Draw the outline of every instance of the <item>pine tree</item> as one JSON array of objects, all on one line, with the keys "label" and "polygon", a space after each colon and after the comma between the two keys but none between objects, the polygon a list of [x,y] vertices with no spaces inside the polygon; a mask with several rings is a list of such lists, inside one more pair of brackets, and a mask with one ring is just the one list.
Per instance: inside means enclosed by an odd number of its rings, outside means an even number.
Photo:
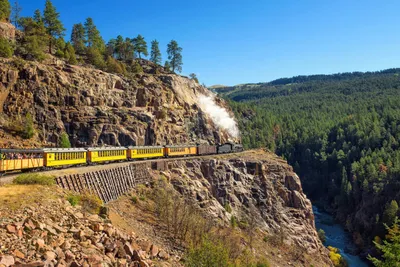
[{"label": "pine tree", "polygon": [[389,203],[387,203],[383,214],[383,222],[388,225],[391,226],[395,219],[398,211],[399,209],[397,202],[394,200],[393,200]]},{"label": "pine tree", "polygon": [[71,38],[71,42],[77,54],[83,54],[85,51],[85,31],[84,27],[82,23],[78,23],[80,24],[74,24],[72,29]]},{"label": "pine tree", "polygon": [[170,72],[171,70],[171,66],[169,62],[170,61],[165,61],[164,67],[167,72]]},{"label": "pine tree", "polygon": [[33,20],[38,23],[42,23],[43,22],[43,18],[39,9],[36,9],[34,12]]},{"label": "pine tree", "polygon": [[85,31],[86,43],[87,47],[91,47],[96,49],[101,53],[105,52],[105,48],[106,48],[104,41],[101,36],[99,31],[95,25],[92,18],[91,19],[90,17],[86,19],[84,26]]},{"label": "pine tree", "polygon": [[52,51],[52,46],[54,41],[57,37],[61,37],[65,35],[64,34],[65,28],[64,28],[62,23],[59,18],[59,13],[58,13],[50,0],[46,0],[45,8],[43,16],[43,21],[48,33],[49,37],[49,52],[51,55]]},{"label": "pine tree", "polygon": [[67,42],[65,46],[65,50],[64,54],[66,59],[68,62],[68,63],[73,65],[78,63],[76,57],[75,50],[73,46],[70,42]]},{"label": "pine tree", "polygon": [[19,22],[24,33],[22,38],[19,43],[17,47],[16,54],[24,57],[27,59],[36,60],[40,61],[44,59],[45,55],[43,51],[46,45],[48,40],[48,36],[46,30],[42,21],[34,19],[30,17],[22,17]]},{"label": "pine tree", "polygon": [[156,64],[161,64],[162,61],[161,54],[159,47],[159,42],[157,40],[153,40],[151,43],[151,50],[150,61],[151,61]]},{"label": "pine tree", "polygon": [[192,74],[189,74],[190,79],[191,79],[197,82],[198,84],[199,82],[197,76],[195,73],[190,73]]},{"label": "pine tree", "polygon": [[368,258],[373,264],[374,266],[379,267],[400,267],[400,228],[398,218],[396,217],[392,226],[393,227],[388,227],[385,223],[385,226],[388,232],[387,239],[383,241],[383,244],[378,244],[380,243],[374,242],[377,249],[382,252],[382,259],[378,259],[370,256],[369,254]]},{"label": "pine tree", "polygon": [[17,29],[20,25],[19,24],[20,14],[22,10],[21,6],[19,5],[18,1],[15,1],[13,7],[12,6],[11,18],[12,16],[11,21]]},{"label": "pine tree", "polygon": [[148,55],[147,44],[144,38],[144,37],[139,34],[136,38],[133,39],[133,43],[135,52],[137,53],[139,58],[141,58],[141,54],[142,54],[147,57]]},{"label": "pine tree", "polygon": [[8,20],[10,17],[11,12],[11,8],[10,4],[8,0],[0,0],[0,21]]},{"label": "pine tree", "polygon": [[183,63],[182,61],[182,57],[181,52],[182,54],[182,49],[175,40],[172,40],[168,45],[167,51],[168,55],[168,58],[170,62],[171,67],[173,72],[175,72],[176,69],[179,72],[181,72]]}]

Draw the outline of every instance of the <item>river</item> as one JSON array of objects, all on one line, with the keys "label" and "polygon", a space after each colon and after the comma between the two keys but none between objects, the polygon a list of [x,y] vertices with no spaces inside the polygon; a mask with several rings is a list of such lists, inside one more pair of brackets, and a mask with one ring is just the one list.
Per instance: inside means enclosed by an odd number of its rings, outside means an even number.
[{"label": "river", "polygon": [[315,217],[315,221],[317,230],[321,229],[325,231],[326,239],[325,245],[334,247],[339,249],[342,256],[348,263],[350,267],[366,267],[369,265],[363,261],[356,255],[352,254],[352,252],[356,251],[356,248],[350,237],[349,233],[345,231],[343,227],[335,222],[333,217],[329,214],[321,211],[319,211],[317,207],[313,206],[313,210]]}]

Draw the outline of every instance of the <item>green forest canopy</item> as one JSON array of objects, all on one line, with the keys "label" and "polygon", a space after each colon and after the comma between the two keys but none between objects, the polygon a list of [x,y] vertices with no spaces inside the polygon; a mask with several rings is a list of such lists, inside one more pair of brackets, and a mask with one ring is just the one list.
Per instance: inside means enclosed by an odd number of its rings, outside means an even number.
[{"label": "green forest canopy", "polygon": [[[287,159],[301,177],[304,189],[308,196],[315,201],[327,203],[336,211],[336,216],[353,234],[357,243],[364,248],[370,247],[375,236],[384,237],[386,231],[382,223],[392,225],[395,215],[399,215],[398,209],[393,213],[393,201],[400,202],[400,69],[389,69],[384,71],[363,73],[359,72],[328,75],[301,76],[273,81],[269,83],[251,84],[214,89],[228,99],[239,120],[244,145],[248,148],[267,147]],[[391,216],[386,216],[389,208]]]}]

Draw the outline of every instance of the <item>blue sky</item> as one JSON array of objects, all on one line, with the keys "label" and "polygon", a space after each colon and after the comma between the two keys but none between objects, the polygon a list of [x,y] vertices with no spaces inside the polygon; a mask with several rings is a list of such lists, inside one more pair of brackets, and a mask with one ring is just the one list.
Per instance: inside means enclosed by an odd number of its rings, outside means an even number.
[{"label": "blue sky", "polygon": [[[154,39],[158,39],[163,55],[163,61],[167,59],[166,46],[171,39],[176,39],[183,49],[183,74],[196,73],[200,81],[208,85],[220,84],[231,85],[243,83],[268,81],[278,78],[309,74],[326,74],[351,71],[371,71],[400,66],[400,1],[390,0],[381,1],[373,0],[337,0],[333,1],[317,0],[276,0],[272,1],[262,0],[213,0],[192,1],[166,0],[141,1],[133,0],[98,1],[90,0],[52,0],[56,7],[67,30],[66,37],[68,40],[73,23],[83,22],[88,15],[93,18],[103,37],[106,41],[119,35],[126,37],[133,37],[140,33],[145,37],[148,43]],[[32,15],[36,8],[43,10],[45,0],[18,0],[23,9],[22,15]]]}]

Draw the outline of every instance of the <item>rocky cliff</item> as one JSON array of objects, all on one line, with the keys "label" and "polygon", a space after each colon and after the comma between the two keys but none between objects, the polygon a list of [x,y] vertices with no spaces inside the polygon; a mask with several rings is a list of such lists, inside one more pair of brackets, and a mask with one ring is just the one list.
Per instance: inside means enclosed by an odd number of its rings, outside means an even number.
[{"label": "rocky cliff", "polygon": [[[113,146],[171,144],[202,142],[214,143],[223,142],[230,138],[228,133],[217,128],[198,105],[198,96],[211,94],[208,90],[192,80],[182,76],[167,73],[146,61],[141,61],[144,72],[127,77],[108,73],[90,68],[68,65],[58,59],[50,58],[45,64],[24,61],[20,59],[0,59],[0,146],[56,146],[62,132],[68,133],[73,146],[90,146],[106,144]],[[19,138],[20,130],[26,122],[25,118],[28,113],[32,116],[36,133],[32,140],[26,141]],[[218,99],[220,106],[225,104]]]},{"label": "rocky cliff", "polygon": [[[183,194],[185,200],[196,205],[209,220],[219,227],[232,230],[232,225],[237,224],[235,229],[253,235],[252,242],[245,238],[241,242],[243,249],[252,247],[254,254],[268,258],[272,266],[311,266],[331,266],[326,250],[320,241],[316,231],[311,203],[304,194],[298,177],[287,163],[273,154],[261,151],[249,151],[242,154],[174,161],[170,161],[165,169],[159,173],[155,171],[155,177],[165,177],[182,196]],[[146,210],[136,212],[136,217],[131,214],[137,207],[128,201],[121,200],[110,204],[113,209],[120,212],[121,216],[129,220],[127,224],[132,225],[141,223],[142,219],[138,218],[139,214],[145,218]],[[157,234],[152,238],[157,238],[162,231],[158,229]],[[157,227],[164,222],[157,222]]]}]

